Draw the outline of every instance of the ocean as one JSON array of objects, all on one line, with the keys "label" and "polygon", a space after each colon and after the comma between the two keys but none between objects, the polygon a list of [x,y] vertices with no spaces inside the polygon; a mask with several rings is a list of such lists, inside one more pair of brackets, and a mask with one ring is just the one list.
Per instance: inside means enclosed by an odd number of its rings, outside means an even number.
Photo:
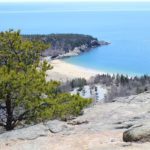
[{"label": "ocean", "polygon": [[130,3],[132,2],[126,3],[120,3],[0,3],[0,31],[11,29],[20,29],[22,34],[39,34],[62,33],[72,33],[87,34],[96,37],[100,40],[110,41],[111,45],[95,48],[88,52],[84,53],[79,56],[71,57],[63,60],[69,63],[92,69],[109,73],[117,73],[131,75],[139,75],[150,74],[150,3]]}]

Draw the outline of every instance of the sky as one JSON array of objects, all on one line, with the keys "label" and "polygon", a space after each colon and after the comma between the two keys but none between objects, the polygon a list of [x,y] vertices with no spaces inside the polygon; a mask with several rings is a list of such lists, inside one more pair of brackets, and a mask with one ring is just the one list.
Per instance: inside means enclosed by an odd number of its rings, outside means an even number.
[{"label": "sky", "polygon": [[126,2],[124,1],[131,2],[144,2],[142,1],[150,2],[150,0],[0,0],[0,3],[9,2],[88,2],[86,1],[91,2],[95,2],[93,1],[98,2],[111,2],[115,1],[120,2]]}]

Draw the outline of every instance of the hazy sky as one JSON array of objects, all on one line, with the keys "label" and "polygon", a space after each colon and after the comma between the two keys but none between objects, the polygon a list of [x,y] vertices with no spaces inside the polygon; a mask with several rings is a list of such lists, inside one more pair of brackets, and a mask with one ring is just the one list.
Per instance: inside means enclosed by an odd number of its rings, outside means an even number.
[{"label": "hazy sky", "polygon": [[150,2],[150,0],[0,0],[0,2],[45,2],[43,1],[48,2],[87,2],[85,1],[91,2],[95,2],[93,1],[100,2],[107,2],[105,1],[110,2],[115,1],[122,2],[126,2],[124,1],[131,2],[132,1],[137,2],[141,2],[145,1]]}]

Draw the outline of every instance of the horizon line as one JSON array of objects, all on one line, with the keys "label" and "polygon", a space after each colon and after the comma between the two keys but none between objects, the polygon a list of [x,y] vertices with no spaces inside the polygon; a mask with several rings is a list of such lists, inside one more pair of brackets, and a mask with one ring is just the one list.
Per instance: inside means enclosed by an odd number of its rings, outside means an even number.
[{"label": "horizon line", "polygon": [[101,1],[94,0],[92,1],[87,0],[75,1],[65,1],[67,0],[61,1],[50,1],[44,0],[46,1],[12,1],[14,2],[10,1],[12,2],[8,1],[0,1],[0,3],[86,3],[84,2],[88,3],[86,2],[91,3],[110,3],[114,2],[121,3],[150,3],[150,1],[148,0],[143,0],[145,1],[140,0],[136,0],[138,1],[134,0],[129,0],[131,1],[125,0],[120,1],[118,0],[111,0],[113,1],[109,0],[103,1],[105,0]]}]

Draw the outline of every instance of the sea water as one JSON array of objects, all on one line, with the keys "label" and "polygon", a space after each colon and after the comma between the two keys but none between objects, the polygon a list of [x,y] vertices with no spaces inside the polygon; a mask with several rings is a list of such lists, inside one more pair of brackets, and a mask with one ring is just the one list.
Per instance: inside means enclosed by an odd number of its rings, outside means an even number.
[{"label": "sea water", "polygon": [[150,74],[150,3],[133,3],[128,3],[11,3],[0,3],[0,31],[8,30],[9,28],[18,29],[22,30],[22,34],[39,34],[62,33],[72,33],[87,34],[96,37],[100,40],[110,41],[111,45],[95,48],[88,52],[84,53],[79,56],[63,59],[67,62],[84,67],[97,70],[104,71],[110,73],[121,73],[131,75],[137,75]]}]

